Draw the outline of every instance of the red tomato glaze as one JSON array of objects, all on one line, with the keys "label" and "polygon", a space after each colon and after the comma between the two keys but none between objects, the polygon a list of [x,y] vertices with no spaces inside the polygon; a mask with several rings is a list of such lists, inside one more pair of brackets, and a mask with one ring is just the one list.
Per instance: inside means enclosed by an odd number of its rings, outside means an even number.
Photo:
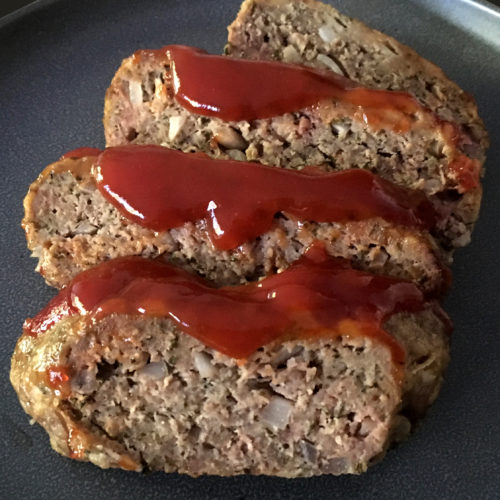
[{"label": "red tomato glaze", "polygon": [[404,352],[397,342],[381,328],[382,322],[397,311],[416,311],[422,309],[426,303],[423,293],[412,283],[392,278],[374,275],[352,269],[347,261],[328,257],[323,247],[313,246],[302,258],[285,271],[255,283],[233,287],[214,288],[200,278],[168,264],[131,257],[112,260],[80,274],[38,315],[25,323],[25,334],[35,336],[41,334],[63,318],[77,314],[89,318],[98,318],[115,313],[171,318],[181,330],[220,352],[235,358],[246,358],[258,348],[278,339],[344,335],[373,337],[389,346],[396,363],[404,362]]},{"label": "red tomato glaze", "polygon": [[159,146],[146,146],[130,145],[106,149],[99,157],[93,172],[98,186],[103,195],[129,219],[154,230],[166,230],[180,226],[187,222],[206,219],[213,244],[220,249],[232,249],[262,234],[271,228],[275,213],[282,212],[304,221],[328,222],[361,220],[376,217],[380,217],[392,223],[424,229],[430,229],[437,219],[434,210],[424,194],[397,186],[365,170],[357,169],[331,173],[315,174],[271,167],[255,163],[228,160],[220,161],[211,159],[201,154],[184,153]]},{"label": "red tomato glaze", "polygon": [[135,54],[137,59],[151,57],[170,64],[174,97],[180,105],[193,112],[207,116],[215,116],[227,121],[251,120],[276,116],[299,110],[326,100],[336,100],[352,105],[360,111],[360,118],[370,125],[381,128],[386,126],[400,132],[409,130],[413,120],[412,115],[423,108],[409,93],[369,89],[331,71],[273,61],[247,60],[208,54],[200,49],[179,45],[170,45],[158,50],[140,51]]},{"label": "red tomato glaze", "polygon": [[468,157],[464,155],[458,155],[450,164],[449,168],[451,172],[453,172],[456,177],[462,192],[468,192],[480,187],[480,176],[481,166],[479,161]]},{"label": "red tomato glaze", "polygon": [[[464,136],[457,124],[443,120],[422,105],[407,92],[367,88],[332,71],[275,61],[249,60],[213,55],[196,48],[180,45],[169,45],[157,50],[139,50],[133,56],[138,60],[153,59],[171,68],[166,81],[168,89],[179,104],[188,110],[197,114],[217,117],[226,121],[253,120],[278,116],[325,102],[333,103],[338,112],[342,106],[348,106],[342,111],[375,130],[390,129],[397,133],[405,133],[411,130],[423,112],[430,118],[429,124],[441,132],[451,146],[458,147]],[[457,179],[463,193],[479,185],[479,177],[470,175],[469,170],[466,175],[459,174]],[[469,158],[457,153],[461,165]]]},{"label": "red tomato glaze", "polygon": [[55,391],[56,391],[63,396],[67,396],[70,392],[70,378],[69,371],[68,367],[64,366],[53,365],[45,370],[48,385]]}]

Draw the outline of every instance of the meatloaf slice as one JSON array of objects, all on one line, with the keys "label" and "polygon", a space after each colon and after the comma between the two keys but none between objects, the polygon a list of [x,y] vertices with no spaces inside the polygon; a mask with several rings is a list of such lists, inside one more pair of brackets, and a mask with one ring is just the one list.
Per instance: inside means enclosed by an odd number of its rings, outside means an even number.
[{"label": "meatloaf slice", "polygon": [[77,316],[64,320],[38,337],[24,334],[19,340],[12,360],[11,381],[26,412],[46,429],[55,451],[72,458],[89,461],[101,467],[120,467],[125,469],[177,471],[195,476],[202,474],[234,475],[245,473],[290,477],[361,472],[385,451],[390,443],[407,435],[411,427],[409,419],[422,414],[438,393],[448,356],[448,339],[442,323],[430,309],[417,314],[401,313],[393,316],[384,327],[405,347],[406,359],[403,385],[396,380],[390,350],[382,343],[362,337],[339,337],[333,334],[331,339],[290,341],[261,348],[243,364],[211,349],[178,330],[170,320],[120,315],[112,315],[92,323],[83,321]]},{"label": "meatloaf slice", "polygon": [[448,286],[449,272],[436,245],[427,233],[392,225],[379,218],[347,223],[320,223],[295,220],[281,213],[276,215],[272,229],[255,240],[247,242],[232,251],[217,250],[211,242],[205,222],[188,223],[168,231],[153,231],[128,220],[100,193],[90,172],[96,157],[86,157],[81,159],[67,158],[48,166],[31,187],[24,203],[25,215],[23,221],[29,248],[39,260],[37,269],[50,284],[60,288],[78,273],[103,261],[121,256],[137,255],[150,258],[160,257],[196,271],[218,285],[243,283],[282,270],[299,258],[314,240],[324,241],[330,255],[348,258],[358,268],[415,281],[428,292],[442,292]]},{"label": "meatloaf slice", "polygon": [[244,0],[236,18],[228,28],[228,42],[224,52],[230,56],[248,59],[269,59],[326,68],[371,88],[396,90],[408,92],[442,119],[459,124],[472,140],[467,149],[473,149],[476,156],[483,159],[488,138],[473,98],[456,84],[447,78],[441,69],[392,37],[371,28],[359,21],[344,15],[330,5],[314,0]]},{"label": "meatloaf slice", "polygon": [[457,129],[455,125],[438,119],[433,111],[422,107],[412,116],[409,131],[395,131],[390,126],[382,127],[364,122],[358,108],[333,99],[304,109],[271,118],[226,122],[217,117],[208,117],[193,113],[179,105],[173,95],[172,76],[168,48],[162,51],[140,51],[124,61],[112,80],[105,99],[104,124],[107,146],[115,146],[129,143],[148,144],[160,144],[185,151],[202,151],[214,157],[257,161],[273,166],[300,169],[307,165],[318,165],[327,170],[340,170],[350,168],[366,168],[397,184],[424,191],[432,200],[443,217],[436,234],[445,249],[463,246],[469,241],[471,229],[478,215],[481,192],[478,177],[484,157],[484,148],[474,143],[478,147],[470,148],[472,141],[468,133]]}]

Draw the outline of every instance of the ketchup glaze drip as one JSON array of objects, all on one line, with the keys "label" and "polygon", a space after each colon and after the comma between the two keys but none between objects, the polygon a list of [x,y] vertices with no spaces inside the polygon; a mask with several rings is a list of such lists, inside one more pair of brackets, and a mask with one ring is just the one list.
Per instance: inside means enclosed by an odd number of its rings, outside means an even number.
[{"label": "ketchup glaze drip", "polygon": [[167,61],[170,65],[172,76],[172,86],[175,99],[181,106],[195,113],[207,116],[216,116],[227,121],[251,120],[272,117],[299,110],[328,99],[333,99],[351,104],[362,111],[362,118],[365,122],[377,124],[384,119],[379,112],[402,113],[391,125],[395,129],[401,131],[409,129],[413,120],[411,116],[422,108],[412,96],[404,92],[369,89],[331,71],[273,61],[247,60],[209,54],[200,49],[179,45],[170,45],[155,51],[139,51],[134,55],[139,58],[149,55],[158,59]]},{"label": "ketchup glaze drip", "polygon": [[329,258],[323,247],[314,244],[302,258],[285,271],[255,283],[233,287],[213,288],[206,281],[185,271],[164,263],[133,257],[126,257],[106,262],[79,275],[35,317],[25,323],[24,331],[27,335],[38,336],[63,319],[76,314],[89,318],[99,318],[116,313],[170,318],[184,332],[226,355],[239,359],[247,357],[260,347],[278,339],[311,338],[316,336],[359,335],[373,337],[389,346],[396,364],[404,361],[404,353],[401,347],[381,326],[384,320],[398,311],[419,311],[426,305],[424,294],[412,283],[397,279],[370,274],[352,269],[346,260]]},{"label": "ketchup glaze drip", "polygon": [[212,242],[219,249],[232,249],[262,234],[271,228],[276,212],[284,212],[301,220],[322,222],[362,220],[378,216],[396,224],[429,230],[436,222],[436,213],[424,194],[397,186],[365,170],[357,169],[317,175],[234,160],[213,160],[202,154],[184,153],[159,146],[129,145],[106,149],[97,159],[97,165],[93,170],[99,190],[123,215],[141,225],[157,231],[178,227],[189,221],[206,220]]}]

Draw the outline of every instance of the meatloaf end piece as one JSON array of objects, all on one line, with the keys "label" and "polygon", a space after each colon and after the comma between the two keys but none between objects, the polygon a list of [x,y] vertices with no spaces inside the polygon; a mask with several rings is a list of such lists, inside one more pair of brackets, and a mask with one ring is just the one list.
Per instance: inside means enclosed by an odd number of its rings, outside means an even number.
[{"label": "meatloaf end piece", "polygon": [[211,242],[204,221],[186,224],[168,231],[155,232],[128,220],[100,193],[90,172],[95,156],[78,159],[67,158],[48,166],[31,187],[24,203],[25,215],[23,221],[29,248],[39,261],[37,269],[52,286],[62,287],[79,272],[106,260],[122,256],[137,255],[149,258],[162,257],[179,265],[194,270],[218,285],[243,283],[282,270],[299,258],[314,240],[324,241],[329,255],[347,258],[358,268],[414,281],[427,291],[441,292],[448,286],[449,272],[436,245],[428,234],[389,224],[381,219],[342,223],[328,223],[302,222],[281,214],[277,215],[272,229],[255,240],[247,242],[232,251],[218,251]]},{"label": "meatloaf end piece", "polygon": [[402,314],[394,315],[385,327],[400,341],[407,354],[403,383],[397,381],[390,352],[386,345],[363,337],[289,341],[261,348],[242,364],[205,346],[188,335],[179,332],[170,320],[118,315],[109,316],[93,323],[74,317],[64,320],[39,337],[23,335],[18,343],[12,360],[11,381],[26,412],[46,429],[56,452],[73,458],[90,461],[101,467],[119,467],[131,470],[154,470],[175,471],[195,476],[203,474],[232,475],[247,473],[291,477],[362,472],[383,454],[391,442],[404,438],[411,429],[410,420],[421,415],[437,395],[448,358],[448,338],[440,321],[429,309],[415,315]]}]

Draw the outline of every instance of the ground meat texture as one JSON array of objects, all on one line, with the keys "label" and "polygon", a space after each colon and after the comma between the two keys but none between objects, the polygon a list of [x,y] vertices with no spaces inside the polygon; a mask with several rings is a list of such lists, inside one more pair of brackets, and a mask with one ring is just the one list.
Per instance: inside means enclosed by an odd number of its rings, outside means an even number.
[{"label": "ground meat texture", "polygon": [[440,68],[421,57],[413,50],[393,38],[339,12],[331,6],[314,0],[244,0],[237,17],[228,28],[228,42],[224,52],[234,57],[254,59],[268,59],[309,65],[329,69],[371,88],[406,91],[417,98],[421,103],[438,114],[440,118],[463,125],[478,148],[476,154],[484,154],[484,149],[488,144],[487,135],[472,97],[447,78]]},{"label": "ground meat texture", "polygon": [[[367,65],[365,69],[375,80],[379,74],[386,74],[391,80],[381,79],[378,85],[368,79],[361,82],[378,88],[408,91],[441,117],[460,124],[466,138],[461,151],[447,140],[428,113],[422,113],[416,118],[419,125],[401,135],[388,129],[375,130],[357,120],[337,102],[332,106],[325,104],[272,118],[251,121],[227,122],[190,113],[172,99],[169,66],[138,57],[125,59],[117,72],[106,94],[104,120],[105,134],[108,147],[129,143],[155,143],[186,151],[202,151],[214,157],[258,161],[269,165],[295,169],[317,164],[326,170],[340,170],[348,168],[366,168],[398,184],[422,190],[430,196],[444,219],[436,231],[440,242],[447,249],[462,246],[469,242],[473,224],[477,218],[481,196],[481,187],[462,194],[456,172],[448,167],[457,153],[461,152],[483,163],[487,138],[473,101],[434,66],[394,41],[396,49],[401,52],[393,70],[388,71],[385,60],[373,45],[361,50]],[[301,3],[264,2],[262,6],[248,1],[231,27],[227,53],[236,57],[267,58],[304,63],[325,67],[324,57],[317,61],[317,56],[325,47],[318,34],[326,19],[318,19],[328,15],[329,7],[312,4],[308,7]],[[388,51],[393,39],[372,31],[384,42],[379,45]],[[408,64],[419,68],[417,78],[408,77]],[[357,73],[352,70],[349,76],[357,80],[362,72],[361,66]],[[297,50],[297,61],[292,61],[288,56],[292,50]],[[423,83],[444,97],[439,100]],[[362,30],[349,36],[360,40]],[[448,96],[455,104],[448,108]],[[297,49],[289,41],[297,39]],[[351,53],[346,49],[344,57],[349,58]],[[308,9],[316,13],[308,17]]]},{"label": "ground meat texture", "polygon": [[[253,59],[268,59],[328,69],[371,88],[408,92],[442,119],[458,124],[465,138],[460,150],[484,164],[486,152],[489,143],[488,136],[472,96],[446,77],[442,70],[390,36],[370,28],[361,22],[343,15],[331,6],[314,0],[298,0],[291,2],[280,0],[244,0],[237,17],[228,28],[228,41],[224,53],[233,57]],[[385,174],[406,185],[410,184],[431,194],[437,194],[451,218],[441,227],[446,239],[458,248],[469,243],[473,225],[478,216],[481,194],[480,188],[457,198],[452,185],[432,166],[444,153],[438,141],[428,146],[423,154],[417,152],[420,140],[414,136],[403,154],[398,152],[399,166],[393,163]],[[370,147],[379,154],[387,154],[387,147],[373,149],[375,143],[369,142]],[[341,126],[348,140],[352,134],[349,128]],[[355,146],[354,153],[349,160],[359,162]],[[349,143],[346,148],[349,152],[353,146]],[[402,174],[397,171],[401,168],[407,168]]]},{"label": "ground meat texture", "polygon": [[299,258],[314,240],[324,241],[329,255],[350,259],[356,268],[412,280],[429,292],[439,293],[447,289],[448,271],[444,264],[446,258],[428,234],[389,224],[380,219],[346,223],[319,223],[295,220],[283,214],[277,214],[272,229],[255,240],[250,241],[231,251],[219,251],[211,244],[204,222],[188,223],[168,231],[155,232],[127,220],[99,192],[89,172],[95,158],[66,159],[49,166],[32,186],[25,200],[25,217],[23,221],[29,248],[39,260],[37,269],[51,285],[62,287],[79,272],[106,260],[122,256],[137,255],[149,258],[160,257],[194,271],[218,285],[239,284],[280,271]]},{"label": "ground meat texture", "polygon": [[[430,309],[416,315],[398,314],[385,326],[401,343],[407,353],[403,385],[395,379],[391,354],[384,344],[365,338],[332,337],[319,340],[296,340],[261,348],[242,364],[207,347],[179,331],[169,320],[112,315],[91,324],[76,317],[65,320],[38,338],[24,336],[19,340],[12,362],[11,380],[25,409],[49,433],[53,448],[64,455],[92,462],[101,467],[122,467],[127,469],[176,471],[193,475],[207,474],[232,475],[247,473],[291,477],[362,472],[385,451],[392,441],[404,438],[411,428],[411,419],[419,418],[438,393],[448,356],[448,342],[443,325]],[[65,367],[70,375],[67,388],[57,391],[48,384],[45,371],[53,365]]]}]

